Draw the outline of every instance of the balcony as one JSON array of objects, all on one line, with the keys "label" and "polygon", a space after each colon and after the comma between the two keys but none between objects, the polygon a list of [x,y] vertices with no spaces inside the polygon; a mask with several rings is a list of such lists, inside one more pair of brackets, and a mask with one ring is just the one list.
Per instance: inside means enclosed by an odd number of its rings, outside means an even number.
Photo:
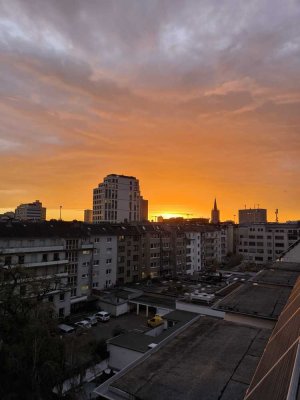
[{"label": "balcony", "polygon": [[20,254],[31,253],[42,252],[40,253],[51,252],[57,252],[64,251],[64,246],[33,246],[31,247],[22,247],[8,248],[1,250],[0,254],[1,253],[4,255],[9,255]]},{"label": "balcony", "polygon": [[22,266],[26,268],[27,267],[33,267],[31,268],[38,267],[44,267],[56,265],[64,265],[69,263],[69,260],[65,259],[63,260],[55,260],[43,262],[42,261],[38,262],[29,263],[19,264]]},{"label": "balcony", "polygon": [[82,244],[81,247],[82,251],[83,250],[87,249],[90,250],[94,248],[94,245],[92,244]]}]

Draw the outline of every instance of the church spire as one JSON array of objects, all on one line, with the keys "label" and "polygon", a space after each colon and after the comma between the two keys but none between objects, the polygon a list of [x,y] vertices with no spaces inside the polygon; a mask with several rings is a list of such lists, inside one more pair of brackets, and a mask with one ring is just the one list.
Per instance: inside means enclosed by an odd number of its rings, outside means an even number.
[{"label": "church spire", "polygon": [[215,197],[214,204],[214,206],[211,212],[211,223],[214,224],[219,224],[220,222],[220,213],[217,207],[217,202]]},{"label": "church spire", "polygon": [[214,204],[214,209],[215,211],[218,210],[217,206],[217,202],[215,197]]}]

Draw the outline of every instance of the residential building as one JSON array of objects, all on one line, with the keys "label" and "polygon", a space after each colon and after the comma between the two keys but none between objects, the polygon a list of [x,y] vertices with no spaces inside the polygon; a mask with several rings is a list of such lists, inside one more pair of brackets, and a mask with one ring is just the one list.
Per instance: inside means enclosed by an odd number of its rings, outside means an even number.
[{"label": "residential building", "polygon": [[116,286],[117,274],[117,258],[118,240],[113,228],[107,224],[105,225],[93,225],[90,227],[91,231],[91,239],[94,245],[92,266],[91,271],[92,288],[101,290],[106,288],[110,288]]},{"label": "residential building", "polygon": [[36,200],[36,201],[32,203],[22,204],[17,207],[15,211],[15,218],[20,220],[35,221],[42,221],[46,220],[46,208],[42,207],[42,203],[38,200]]},{"label": "residential building", "polygon": [[243,224],[262,223],[267,223],[267,211],[268,210],[259,208],[247,209],[243,209],[239,210],[239,224]]},{"label": "residential building", "polygon": [[93,210],[87,209],[85,209],[84,212],[84,221],[85,223],[89,223],[92,224],[93,222]]},{"label": "residential building", "polygon": [[243,256],[244,261],[259,264],[263,264],[275,261],[285,251],[295,242],[300,238],[300,222],[294,223],[263,223],[239,225],[237,232],[237,253]]},{"label": "residential building", "polygon": [[25,276],[20,287],[20,293],[23,297],[42,295],[45,302],[49,302],[55,316],[62,317],[69,315],[70,311],[71,289],[68,284],[68,274],[66,271],[69,262],[66,256],[64,239],[44,230],[40,230],[35,233],[30,227],[31,223],[26,227],[18,225],[13,226],[7,226],[1,223],[0,236],[0,271],[5,272],[10,268],[23,267]]},{"label": "residential building", "polygon": [[141,278],[152,278],[173,276],[173,267],[171,261],[172,244],[171,237],[171,232],[162,225],[160,224],[144,224],[138,226],[141,236]]},{"label": "residential building", "polygon": [[147,210],[147,201],[142,198],[139,185],[139,180],[134,177],[114,174],[110,174],[104,178],[103,182],[98,185],[98,187],[93,190],[93,223],[107,222],[116,223],[139,221],[146,218]]},{"label": "residential building", "polygon": [[204,230],[199,228],[194,227],[186,231],[187,245],[186,244],[187,250],[186,248],[187,261],[186,274],[192,275],[200,271],[204,268],[205,264],[205,245],[204,247],[205,241],[205,237]]},{"label": "residential building", "polygon": [[115,226],[114,229],[115,235],[117,235],[117,274],[116,283],[119,285],[135,282],[139,281],[141,279],[140,258],[140,247],[141,239],[140,234],[136,226],[124,224],[124,225]]},{"label": "residential building", "polygon": [[[0,267],[11,266],[23,266],[29,277],[29,281],[33,279],[42,282],[49,281],[47,292],[50,301],[53,305],[55,314],[61,317],[66,316],[79,307],[87,300],[91,292],[91,269],[93,254],[93,244],[90,239],[89,232],[83,229],[83,224],[58,221],[30,224],[26,224],[17,221],[6,223],[1,223],[0,230]],[[30,295],[30,286],[26,292]]]}]

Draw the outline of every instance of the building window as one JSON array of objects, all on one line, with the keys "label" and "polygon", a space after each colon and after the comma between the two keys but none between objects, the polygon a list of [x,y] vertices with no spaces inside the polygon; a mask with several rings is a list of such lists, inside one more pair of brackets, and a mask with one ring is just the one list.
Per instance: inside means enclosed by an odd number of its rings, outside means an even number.
[{"label": "building window", "polygon": [[5,256],[5,265],[11,265],[12,257],[10,256]]},{"label": "building window", "polygon": [[18,263],[20,264],[24,264],[25,260],[25,256],[24,255],[20,255],[18,258]]},{"label": "building window", "polygon": [[59,297],[60,301],[64,301],[65,299],[65,294],[64,293],[60,293],[60,299]]},{"label": "building window", "polygon": [[111,237],[107,237],[107,242],[111,242],[112,240],[112,238]]},{"label": "building window", "polygon": [[106,259],[106,264],[111,264],[112,260],[113,259]]},{"label": "building window", "polygon": [[48,260],[48,254],[43,254],[42,257],[42,262],[47,262]]},{"label": "building window", "polygon": [[55,261],[59,261],[60,257],[59,259],[59,253],[54,253],[53,261],[54,260]]},{"label": "building window", "polygon": [[64,317],[64,308],[59,308],[59,315],[60,319],[62,317]]}]

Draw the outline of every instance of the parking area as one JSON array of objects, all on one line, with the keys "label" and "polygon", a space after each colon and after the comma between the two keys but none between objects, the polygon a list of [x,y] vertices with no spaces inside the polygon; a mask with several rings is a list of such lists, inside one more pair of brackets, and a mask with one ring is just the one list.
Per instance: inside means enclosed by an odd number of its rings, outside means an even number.
[{"label": "parking area", "polygon": [[128,331],[137,330],[141,331],[145,331],[149,329],[147,326],[147,318],[145,314],[136,315],[136,313],[129,313],[116,318],[112,318],[107,322],[98,322],[97,326],[93,327],[89,330],[92,337],[93,337],[97,340],[108,339],[114,336],[117,329],[120,329]]},{"label": "parking area", "polygon": [[[93,326],[89,329],[82,330],[80,335],[76,334],[68,335],[62,337],[66,344],[68,353],[69,362],[73,364],[75,362],[79,364],[83,364],[88,362],[93,359],[94,350],[97,346],[97,344],[102,343],[120,333],[135,330],[142,332],[149,330],[147,326],[147,320],[153,316],[152,312],[147,318],[146,313],[141,313],[137,315],[133,312],[119,316],[116,318],[112,317],[106,322],[100,322],[95,326]],[[81,319],[85,319],[83,315]]]}]

